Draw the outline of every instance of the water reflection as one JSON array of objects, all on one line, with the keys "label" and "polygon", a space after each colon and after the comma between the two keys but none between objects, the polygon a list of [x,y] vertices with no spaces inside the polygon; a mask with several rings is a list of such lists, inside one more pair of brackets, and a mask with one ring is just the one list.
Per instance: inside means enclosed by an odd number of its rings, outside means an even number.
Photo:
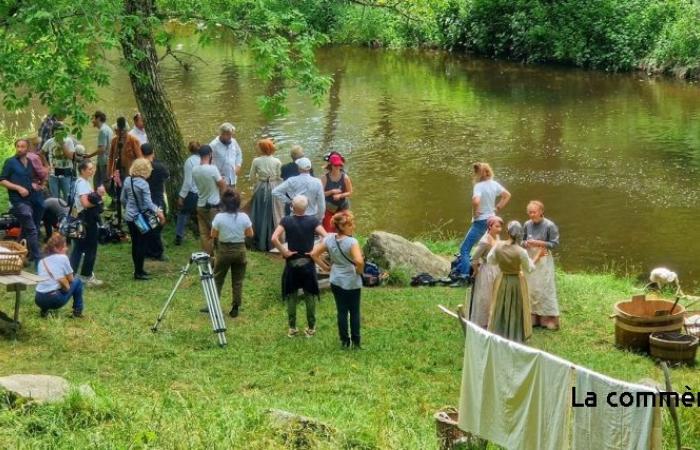
[{"label": "water reflection", "polygon": [[[164,60],[162,71],[185,139],[211,140],[220,122],[232,121],[238,128],[238,139],[244,151],[244,173],[255,155],[254,142],[262,135],[274,136],[280,148],[279,156],[286,162],[291,145],[301,143],[321,173],[321,154],[333,149],[347,153],[347,167],[355,186],[353,209],[358,213],[361,233],[378,227],[406,235],[461,236],[469,225],[470,167],[474,160],[487,160],[493,164],[499,180],[514,194],[504,218],[525,219],[525,204],[534,197],[546,203],[547,214],[562,227],[561,266],[567,269],[593,269],[614,266],[621,270],[645,271],[662,263],[681,273],[683,282],[700,281],[695,255],[700,251],[700,242],[693,235],[700,218],[700,91],[696,86],[670,81],[645,79],[637,75],[616,75],[552,67],[527,66],[461,57],[438,52],[368,50],[349,48],[324,48],[317,55],[322,71],[334,78],[326,103],[318,108],[308,98],[291,93],[288,116],[268,121],[259,111],[256,99],[267,87],[255,78],[255,66],[248,55],[226,44],[199,48],[194,40],[182,38],[184,49],[206,60],[185,73],[174,61]],[[112,120],[118,114],[131,114],[135,107],[126,74],[117,68],[113,88],[102,90],[99,107],[105,109]],[[87,129],[85,141],[93,147],[95,132]],[[16,117],[27,124],[29,114]]]}]

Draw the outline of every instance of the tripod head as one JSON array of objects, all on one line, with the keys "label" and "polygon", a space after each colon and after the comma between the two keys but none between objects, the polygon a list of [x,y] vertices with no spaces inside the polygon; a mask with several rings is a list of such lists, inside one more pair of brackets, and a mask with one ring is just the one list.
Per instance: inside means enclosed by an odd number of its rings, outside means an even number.
[{"label": "tripod head", "polygon": [[190,258],[190,262],[193,262],[199,265],[202,264],[208,264],[211,258],[209,254],[205,252],[196,252],[192,254]]}]

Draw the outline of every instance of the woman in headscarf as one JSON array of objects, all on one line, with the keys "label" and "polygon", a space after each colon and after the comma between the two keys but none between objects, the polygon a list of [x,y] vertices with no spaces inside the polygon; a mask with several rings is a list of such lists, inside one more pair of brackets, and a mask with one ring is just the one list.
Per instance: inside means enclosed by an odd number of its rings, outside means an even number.
[{"label": "woman in headscarf", "polygon": [[272,139],[261,139],[257,145],[261,155],[253,160],[249,176],[253,180],[257,182],[251,202],[251,216],[254,232],[254,247],[261,251],[269,251],[272,247],[271,236],[284,214],[284,205],[272,196],[272,191],[281,181],[281,161],[272,155],[277,151]]},{"label": "woman in headscarf", "polygon": [[534,260],[529,257],[527,251],[519,245],[522,240],[523,230],[522,225],[516,221],[510,221],[507,227],[509,239],[496,244],[489,253],[487,257],[487,264],[497,264],[501,272],[496,279],[493,290],[493,298],[488,328],[492,332],[511,340],[518,342],[523,342],[531,336],[532,330],[529,299],[526,280],[521,272],[531,272],[534,268],[542,253],[541,251],[536,254]]},{"label": "woman in headscarf", "polygon": [[472,256],[471,262],[475,275],[473,287],[470,291],[470,300],[469,319],[483,328],[487,328],[493,292],[494,283],[500,271],[497,265],[487,263],[486,260],[488,254],[493,247],[499,240],[503,225],[503,220],[497,216],[491,216],[487,221],[487,232],[479,241]]},{"label": "woman in headscarf", "polygon": [[526,275],[529,290],[532,319],[532,325],[544,327],[550,330],[559,330],[559,311],[556,291],[554,261],[550,251],[559,246],[559,234],[558,227],[550,220],[544,217],[544,206],[542,202],[535,200],[528,202],[527,213],[530,219],[524,225],[524,240],[523,245],[531,256],[542,251],[542,256],[534,271]]}]

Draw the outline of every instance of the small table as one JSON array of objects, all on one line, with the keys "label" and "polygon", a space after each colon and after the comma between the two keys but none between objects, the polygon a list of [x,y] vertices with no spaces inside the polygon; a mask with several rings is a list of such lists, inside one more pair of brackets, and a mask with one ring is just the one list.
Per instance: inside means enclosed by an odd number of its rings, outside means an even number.
[{"label": "small table", "polygon": [[6,292],[15,292],[15,301],[13,321],[9,322],[0,319],[0,328],[9,329],[13,339],[16,338],[17,331],[19,328],[19,312],[21,297],[21,292],[27,290],[27,286],[33,286],[42,281],[46,280],[46,278],[23,271],[18,275],[0,275],[0,285],[6,286]]}]

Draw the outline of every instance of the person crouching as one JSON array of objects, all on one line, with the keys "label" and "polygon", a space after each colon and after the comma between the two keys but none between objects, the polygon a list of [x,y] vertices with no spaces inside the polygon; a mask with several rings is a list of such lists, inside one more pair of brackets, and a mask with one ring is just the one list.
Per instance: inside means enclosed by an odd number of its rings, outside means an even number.
[{"label": "person crouching", "polygon": [[[299,334],[296,324],[296,315],[297,305],[300,300],[298,293],[299,289],[303,289],[306,308],[307,324],[305,335],[309,337],[315,336],[315,304],[320,294],[315,264],[308,254],[313,249],[315,234],[325,237],[326,233],[317,217],[306,215],[306,209],[308,205],[308,198],[302,195],[297,195],[292,200],[292,215],[283,218],[272,234],[271,241],[285,259],[285,265],[282,277],[282,297],[287,302],[288,321],[289,327],[288,336],[293,337]],[[282,234],[286,235],[287,247],[286,250],[281,242]]]},{"label": "person crouching", "polygon": [[225,190],[221,198],[221,212],[217,213],[211,224],[211,237],[215,244],[214,276],[218,294],[220,298],[222,289],[227,274],[230,268],[231,273],[232,293],[232,308],[229,315],[234,318],[238,316],[242,300],[242,290],[247,264],[245,238],[253,238],[252,222],[247,214],[239,211],[241,201],[240,196],[237,192],[230,188]]},{"label": "person crouching", "polygon": [[55,233],[50,237],[45,246],[44,251],[46,256],[38,262],[38,276],[47,278],[43,281],[38,283],[36,287],[35,302],[40,309],[40,315],[45,318],[51,310],[57,310],[64,306],[73,297],[72,317],[78,318],[83,316],[83,282],[79,278],[75,277],[69,259],[66,254],[67,250],[66,240],[62,235]]}]

